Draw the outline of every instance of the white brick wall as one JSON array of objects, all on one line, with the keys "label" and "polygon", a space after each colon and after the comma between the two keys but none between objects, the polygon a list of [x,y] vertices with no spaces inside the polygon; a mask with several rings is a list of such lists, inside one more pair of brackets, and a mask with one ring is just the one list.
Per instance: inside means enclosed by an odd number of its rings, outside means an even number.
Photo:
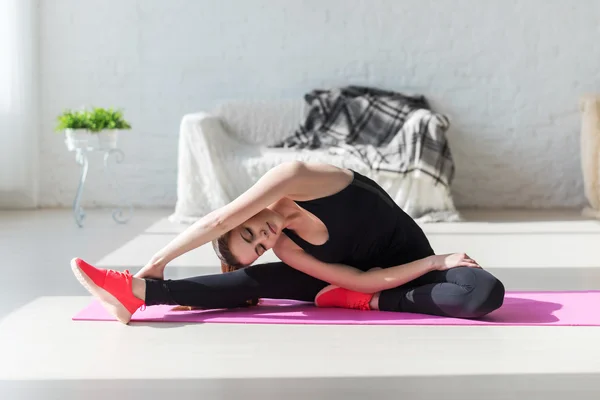
[{"label": "white brick wall", "polygon": [[[458,206],[486,206],[535,207],[580,206],[583,202],[579,154],[579,98],[582,93],[600,91],[599,1],[595,0],[451,0],[315,0],[293,1],[271,0],[41,0],[42,122],[40,199],[43,206],[70,206],[78,177],[78,168],[64,147],[61,136],[53,133],[54,116],[63,108],[89,104],[124,107],[135,128],[121,140],[127,157],[120,174],[138,206],[173,206],[176,199],[176,158],[178,125],[182,114],[212,107],[219,98],[297,98],[312,88],[355,83],[426,94],[436,108],[452,116],[451,144],[457,166],[454,192]],[[99,162],[92,165],[85,204],[107,205],[115,199],[100,174]]]}]

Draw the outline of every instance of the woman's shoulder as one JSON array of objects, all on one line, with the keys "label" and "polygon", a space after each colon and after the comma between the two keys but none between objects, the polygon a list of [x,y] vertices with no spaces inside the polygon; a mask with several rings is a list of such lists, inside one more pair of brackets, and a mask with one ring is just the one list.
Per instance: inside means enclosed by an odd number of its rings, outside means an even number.
[{"label": "woman's shoulder", "polygon": [[291,164],[287,164],[281,167],[286,173],[294,175],[294,184],[290,192],[286,197],[296,201],[308,201],[331,196],[341,191],[350,185],[354,178],[354,172],[351,170],[324,163],[309,163],[300,161],[296,161]]}]

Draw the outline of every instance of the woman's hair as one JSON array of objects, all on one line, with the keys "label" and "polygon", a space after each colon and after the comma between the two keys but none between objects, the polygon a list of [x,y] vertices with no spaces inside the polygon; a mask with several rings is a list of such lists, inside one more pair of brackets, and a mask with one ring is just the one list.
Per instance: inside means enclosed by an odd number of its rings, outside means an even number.
[{"label": "woman's hair", "polygon": [[[231,235],[231,230],[223,235],[216,239],[212,241],[212,244],[216,254],[221,261],[221,269],[222,273],[226,273],[235,271],[246,267],[246,265],[240,263],[232,253],[229,247],[229,239]],[[251,299],[247,300],[246,304],[251,306],[259,304],[259,299]]]},{"label": "woman's hair", "polygon": [[229,272],[237,270],[246,267],[241,263],[237,259],[232,253],[229,247],[229,241],[231,234],[231,230],[216,239],[212,241],[213,248],[216,254],[221,261],[221,266],[222,272]]}]

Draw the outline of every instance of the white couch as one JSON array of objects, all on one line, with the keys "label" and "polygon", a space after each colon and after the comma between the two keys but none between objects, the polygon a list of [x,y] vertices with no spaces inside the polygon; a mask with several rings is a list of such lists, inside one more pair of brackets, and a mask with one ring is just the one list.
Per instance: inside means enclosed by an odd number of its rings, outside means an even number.
[{"label": "white couch", "polygon": [[201,112],[184,116],[181,123],[178,152],[178,178],[177,201],[174,213],[169,218],[172,222],[191,223],[215,209],[224,206],[246,190],[271,168],[285,161],[294,160],[325,162],[342,167],[350,168],[378,182],[406,212],[420,222],[455,221],[460,219],[448,189],[434,183],[427,175],[417,173],[402,177],[396,174],[372,172],[356,158],[337,154],[325,149],[316,151],[274,148],[267,147],[289,136],[299,125],[304,117],[305,106],[303,100],[275,101],[235,101],[223,103],[210,112]]}]

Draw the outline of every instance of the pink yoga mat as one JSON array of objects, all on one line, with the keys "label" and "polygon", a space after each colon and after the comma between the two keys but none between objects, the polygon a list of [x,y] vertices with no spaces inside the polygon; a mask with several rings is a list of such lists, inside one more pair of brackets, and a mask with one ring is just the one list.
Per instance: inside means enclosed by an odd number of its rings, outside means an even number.
[{"label": "pink yoga mat", "polygon": [[[223,310],[172,311],[173,306],[152,306],[136,312],[132,318],[133,322],[230,323],[237,324],[309,324],[332,325],[531,325],[574,326],[600,326],[600,291],[572,291],[570,292],[508,292],[502,307],[479,320],[472,320],[396,312],[368,311],[328,308],[318,308],[309,303],[286,300],[264,299],[258,306],[246,308]],[[96,300],[74,316],[73,320],[115,321]]]}]

